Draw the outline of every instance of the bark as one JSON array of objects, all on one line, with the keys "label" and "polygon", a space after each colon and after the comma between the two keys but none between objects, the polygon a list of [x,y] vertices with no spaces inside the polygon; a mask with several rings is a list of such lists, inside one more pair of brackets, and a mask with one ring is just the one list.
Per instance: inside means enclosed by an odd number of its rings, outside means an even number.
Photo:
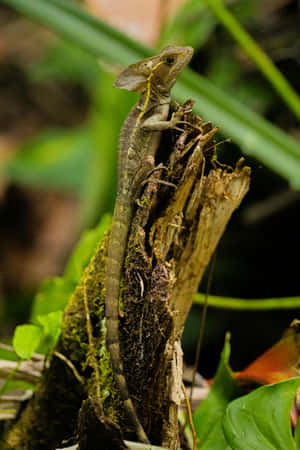
[{"label": "bark", "polygon": [[[153,172],[137,205],[130,232],[122,282],[122,299],[120,315],[120,336],[124,367],[130,394],[134,402],[140,419],[152,443],[171,449],[180,448],[178,409],[181,400],[182,356],[180,341],[185,321],[203,274],[234,210],[238,207],[249,187],[250,169],[238,164],[234,170],[212,162],[214,146],[213,137],[217,130],[190,112],[191,102],[182,106],[185,112],[185,120],[194,126],[185,125],[183,132],[174,131],[165,135],[157,159],[166,165]],[[83,449],[97,428],[97,442],[103,437],[103,449],[109,435],[120,449],[123,444],[118,444],[121,429],[123,435],[132,438],[133,432],[127,422],[113,377],[109,356],[105,345],[104,295],[103,289],[107,235],[96,251],[64,313],[62,334],[56,350],[72,363],[73,367],[54,355],[42,377],[34,397],[11,430],[2,449],[52,449],[77,430],[75,425],[80,407],[79,440]],[[99,422],[99,427],[87,427],[89,416],[94,418],[92,424]]]}]

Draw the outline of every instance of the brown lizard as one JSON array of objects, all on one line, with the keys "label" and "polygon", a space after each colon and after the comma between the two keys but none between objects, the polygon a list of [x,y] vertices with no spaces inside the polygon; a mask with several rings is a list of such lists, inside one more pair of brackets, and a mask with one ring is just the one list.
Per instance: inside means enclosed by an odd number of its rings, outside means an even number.
[{"label": "brown lizard", "polygon": [[125,121],[122,128],[119,141],[118,168],[118,188],[108,248],[106,268],[105,293],[105,304],[107,327],[106,343],[110,353],[114,376],[122,398],[126,412],[132,423],[141,442],[149,442],[135,411],[134,406],[128,392],[127,385],[124,374],[120,351],[119,332],[119,306],[120,284],[129,228],[135,206],[143,185],[154,166],[154,158],[159,145],[162,131],[174,127],[181,121],[175,113],[168,122],[170,102],[170,92],[178,77],[192,57],[193,49],[189,47],[168,46],[158,55],[133,64],[119,74],[115,82],[114,87],[142,93],[140,99],[130,112]]}]

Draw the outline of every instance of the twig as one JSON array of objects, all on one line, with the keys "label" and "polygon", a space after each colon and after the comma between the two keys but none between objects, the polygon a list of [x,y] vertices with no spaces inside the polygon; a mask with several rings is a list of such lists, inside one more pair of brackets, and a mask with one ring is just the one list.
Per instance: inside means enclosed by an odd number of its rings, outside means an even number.
[{"label": "twig", "polygon": [[205,297],[202,314],[199,334],[196,351],[195,361],[194,365],[193,374],[190,392],[190,402],[192,402],[192,396],[198,364],[199,364],[199,359],[204,335],[205,325],[206,318],[208,306],[208,300],[214,269],[216,257],[216,252],[212,255],[212,260],[210,265],[206,292]]},{"label": "twig", "polygon": [[197,440],[195,428],[193,422],[192,414],[189,397],[188,396],[183,381],[182,384],[182,388],[186,402],[188,415],[189,420],[192,432],[193,440],[193,450],[196,450],[197,448]]},{"label": "twig", "polygon": [[74,365],[69,359],[59,352],[58,351],[54,351],[54,355],[58,358],[65,362],[68,367],[70,368],[73,373],[75,378],[77,379],[80,384],[83,384],[84,382],[83,378],[82,378]]}]

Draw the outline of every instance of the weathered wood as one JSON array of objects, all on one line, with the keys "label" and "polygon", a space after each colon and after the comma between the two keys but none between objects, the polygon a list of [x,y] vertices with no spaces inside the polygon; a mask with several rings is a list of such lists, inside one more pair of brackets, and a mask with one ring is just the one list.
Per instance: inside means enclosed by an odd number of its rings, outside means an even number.
[{"label": "weathered wood", "polygon": [[[122,299],[120,325],[121,353],[130,396],[134,401],[139,418],[152,443],[171,449],[179,449],[180,443],[177,414],[181,396],[182,358],[180,340],[186,318],[192,303],[193,296],[219,240],[233,211],[238,207],[249,186],[249,168],[239,165],[233,170],[227,167],[220,167],[212,160],[214,128],[189,112],[192,104],[188,103],[181,107],[185,121],[192,123],[193,127],[186,125],[183,132],[171,131],[163,140],[157,156],[157,162],[163,162],[165,167],[153,172],[140,197],[131,225],[125,259],[125,269],[121,284]],[[70,360],[84,381],[82,386],[70,368],[60,359],[53,356],[41,379],[35,395],[9,434],[3,449],[18,450],[54,449],[62,439],[75,432],[77,415],[83,400],[88,397],[97,407],[102,425],[112,422],[116,425],[107,428],[111,433],[119,426],[124,435],[132,438],[132,430],[128,420],[114,380],[109,353],[106,347],[104,303],[105,260],[107,249],[108,234],[97,249],[76,290],[71,297],[64,313],[62,333],[56,350]],[[87,300],[92,331],[93,348],[91,348],[87,331],[86,312],[83,298]],[[99,371],[100,387],[95,374],[95,361]]]},{"label": "weathered wood", "polygon": [[[122,325],[125,368],[131,396],[137,400],[137,410],[152,443],[161,445],[171,449],[180,448],[177,413],[181,395],[182,367],[180,341],[185,321],[203,274],[233,212],[239,205],[249,187],[249,168],[238,165],[233,171],[230,167],[217,168],[216,163],[211,164],[212,151],[214,147],[212,139],[217,129],[208,124],[203,124],[202,120],[188,111],[185,115],[185,121],[195,124],[193,128],[187,126],[184,132],[178,136],[169,159],[167,170],[162,170],[154,173],[140,201],[140,206],[133,221],[129,242],[126,273],[123,292],[124,314]],[[191,103],[183,105],[183,110],[190,111]]]}]

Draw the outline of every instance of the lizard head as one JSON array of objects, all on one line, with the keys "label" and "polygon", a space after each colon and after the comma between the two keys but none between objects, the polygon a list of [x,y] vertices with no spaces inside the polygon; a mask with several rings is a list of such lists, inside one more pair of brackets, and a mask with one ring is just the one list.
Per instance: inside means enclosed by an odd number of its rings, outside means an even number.
[{"label": "lizard head", "polygon": [[151,81],[156,90],[163,92],[169,92],[172,87],[181,73],[190,61],[193,54],[193,48],[188,46],[187,47],[173,46],[168,46],[164,48],[159,56],[159,59],[152,69],[151,77]]},{"label": "lizard head", "polygon": [[150,83],[152,88],[153,86],[156,92],[169,93],[171,88],[175,83],[178,77],[187,65],[192,57],[193,51],[192,47],[166,46],[159,55],[145,59],[129,66],[128,68],[121,72],[115,81],[114,86],[119,88],[137,92],[142,92],[146,90]]}]

